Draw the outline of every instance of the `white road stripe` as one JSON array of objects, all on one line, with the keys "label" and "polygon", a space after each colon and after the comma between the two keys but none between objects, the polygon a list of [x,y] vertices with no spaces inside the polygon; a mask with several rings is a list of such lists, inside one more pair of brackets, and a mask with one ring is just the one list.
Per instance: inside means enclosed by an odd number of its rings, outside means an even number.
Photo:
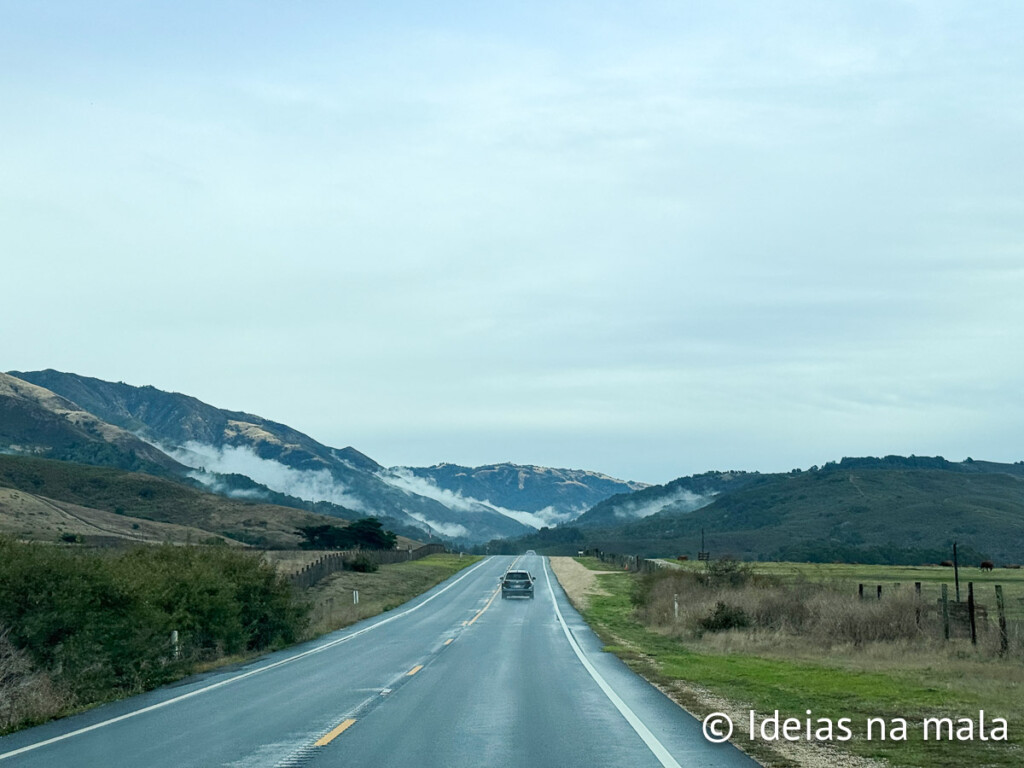
[{"label": "white road stripe", "polygon": [[645,743],[664,768],[680,768],[679,764],[640,719],[618,695],[605,680],[589,660],[571,633],[558,606],[554,591],[550,579],[547,559],[545,556],[544,561],[545,576],[557,618],[570,645],[584,667],[616,708]]},{"label": "white road stripe", "polygon": [[180,702],[213,690],[323,651],[348,641],[418,610],[453,587],[487,562],[487,558],[471,568],[456,580],[422,602],[411,608],[382,620],[353,633],[290,657],[170,699],[122,715],[8,752],[0,754],[0,760],[4,760],[72,737],[96,730],[121,721]]}]

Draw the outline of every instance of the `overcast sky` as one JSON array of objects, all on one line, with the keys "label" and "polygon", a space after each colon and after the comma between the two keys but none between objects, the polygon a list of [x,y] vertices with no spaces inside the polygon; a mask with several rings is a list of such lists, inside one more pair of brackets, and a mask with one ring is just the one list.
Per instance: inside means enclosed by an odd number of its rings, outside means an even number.
[{"label": "overcast sky", "polygon": [[786,470],[855,455],[911,454],[1016,461],[1024,458],[1024,10],[1019,2],[661,2],[423,3],[0,2],[0,282],[4,286],[0,370],[56,369],[181,392],[287,423],[332,446],[352,445],[387,465],[507,461],[592,469],[650,483],[712,469]]}]

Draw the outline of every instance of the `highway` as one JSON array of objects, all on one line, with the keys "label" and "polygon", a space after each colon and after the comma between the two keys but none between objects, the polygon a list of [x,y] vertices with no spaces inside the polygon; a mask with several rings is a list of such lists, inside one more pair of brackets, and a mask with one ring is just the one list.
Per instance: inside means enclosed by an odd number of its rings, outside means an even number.
[{"label": "highway", "polygon": [[536,575],[536,598],[501,600],[497,579],[516,558],[490,557],[397,609],[299,646],[70,717],[0,738],[0,766],[46,767],[151,768],[384,766],[391,767],[523,766],[561,768],[607,766],[751,767],[758,764],[731,745],[713,745],[703,738],[699,722],[607,653],[568,601],[542,556],[519,557],[517,565]]}]

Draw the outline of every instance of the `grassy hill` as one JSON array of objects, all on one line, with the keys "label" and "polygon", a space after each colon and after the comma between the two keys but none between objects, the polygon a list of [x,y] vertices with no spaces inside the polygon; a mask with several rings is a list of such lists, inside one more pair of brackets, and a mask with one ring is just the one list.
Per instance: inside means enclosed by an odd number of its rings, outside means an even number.
[{"label": "grassy hill", "polygon": [[712,504],[691,512],[664,511],[616,528],[557,528],[508,544],[492,542],[492,552],[511,546],[564,554],[591,547],[626,553],[696,557],[703,528],[712,557],[726,554],[753,559],[917,564],[947,559],[953,540],[958,541],[966,559],[992,558],[1001,563],[1024,563],[1024,479],[1011,473],[936,469],[893,469],[831,465],[823,469],[758,477],[738,490],[718,496]]},{"label": "grassy hill", "polygon": [[342,523],[337,519],[286,507],[235,500],[197,490],[182,484],[148,474],[31,457],[0,455],[0,486],[47,499],[123,516],[172,524],[228,537],[237,541],[264,547],[295,547],[301,539],[294,532],[298,526]]},{"label": "grassy hill", "polygon": [[184,474],[187,468],[152,446],[123,429],[106,422],[72,402],[44,388],[0,372],[0,445],[16,453],[43,456],[48,458],[112,466],[163,475]]}]

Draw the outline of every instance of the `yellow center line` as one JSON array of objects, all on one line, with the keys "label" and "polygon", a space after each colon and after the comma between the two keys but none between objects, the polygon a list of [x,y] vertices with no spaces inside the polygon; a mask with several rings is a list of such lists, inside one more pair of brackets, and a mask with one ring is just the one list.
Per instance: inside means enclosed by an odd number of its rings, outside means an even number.
[{"label": "yellow center line", "polygon": [[468,623],[468,625],[472,625],[490,606],[500,591],[500,586],[491,596],[487,603],[485,605]]},{"label": "yellow center line", "polygon": [[345,720],[335,728],[315,742],[315,746],[320,747],[327,745],[356,722],[355,718],[350,718]]},{"label": "yellow center line", "polygon": [[454,638],[450,638],[446,640],[443,645],[447,646],[453,642]]},{"label": "yellow center line", "polygon": [[423,665],[417,665],[407,673],[407,676],[413,676],[423,668]]}]

